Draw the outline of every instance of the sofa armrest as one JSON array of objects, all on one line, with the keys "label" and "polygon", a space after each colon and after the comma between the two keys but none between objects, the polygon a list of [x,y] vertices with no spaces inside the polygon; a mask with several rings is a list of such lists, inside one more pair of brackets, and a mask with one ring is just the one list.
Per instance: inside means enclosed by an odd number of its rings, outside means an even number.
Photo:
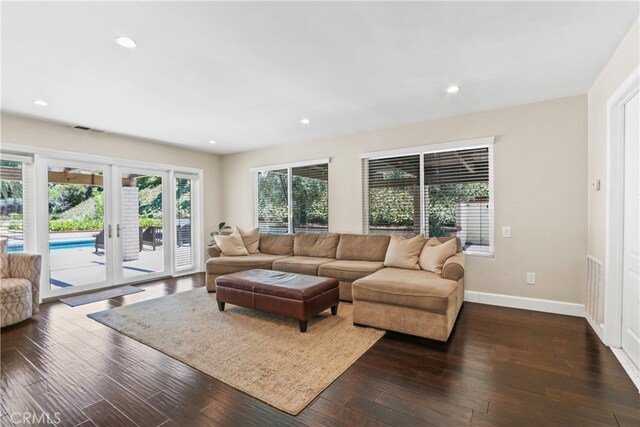
[{"label": "sofa armrest", "polygon": [[39,296],[41,267],[41,256],[36,254],[16,253],[9,253],[9,259],[10,277],[29,280],[32,285],[32,313],[35,314],[39,312],[39,306],[40,300]]},{"label": "sofa armrest", "polygon": [[465,260],[465,255],[461,253],[457,253],[449,258],[445,261],[442,271],[442,278],[458,281],[464,276]]},{"label": "sofa armrest", "polygon": [[218,246],[214,244],[215,245],[208,246],[207,249],[208,256],[211,258],[219,257],[221,254],[221,252]]}]

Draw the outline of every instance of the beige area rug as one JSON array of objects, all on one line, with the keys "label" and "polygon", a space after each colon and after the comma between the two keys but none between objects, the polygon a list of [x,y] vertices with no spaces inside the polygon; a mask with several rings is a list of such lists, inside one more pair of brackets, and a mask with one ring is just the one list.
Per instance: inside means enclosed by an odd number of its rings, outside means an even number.
[{"label": "beige area rug", "polygon": [[352,304],[340,303],[337,316],[332,316],[328,310],[309,322],[307,333],[299,333],[297,320],[263,313],[227,304],[224,312],[219,312],[214,294],[208,294],[204,288],[193,290],[88,315],[93,319],[181,361],[287,413],[296,415],[350,366],[368,349],[382,337],[385,332],[375,329],[352,326]]}]

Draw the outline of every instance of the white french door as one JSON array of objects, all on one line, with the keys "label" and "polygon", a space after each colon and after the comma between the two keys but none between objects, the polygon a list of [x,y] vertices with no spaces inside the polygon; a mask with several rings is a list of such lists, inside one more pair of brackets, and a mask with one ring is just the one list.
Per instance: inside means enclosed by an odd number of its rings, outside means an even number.
[{"label": "white french door", "polygon": [[114,214],[115,276],[115,284],[130,283],[170,275],[174,234],[167,231],[172,229],[172,219],[169,214],[171,197],[168,171],[138,168],[113,167],[113,174],[115,193]]},{"label": "white french door", "polygon": [[169,168],[139,167],[78,160],[78,157],[59,158],[36,156],[34,168],[36,187],[34,204],[36,208],[36,252],[43,254],[41,296],[47,299],[127,283],[141,282],[155,278],[195,272],[202,268],[200,243],[202,231],[200,172],[177,172]]},{"label": "white french door", "polygon": [[110,208],[113,202],[111,179],[111,168],[107,165],[73,160],[51,159],[39,158],[36,163],[36,199],[34,203],[37,212],[36,239],[38,251],[43,255],[41,293],[44,298],[100,288],[114,282],[113,269],[113,246],[111,238],[112,232]]}]

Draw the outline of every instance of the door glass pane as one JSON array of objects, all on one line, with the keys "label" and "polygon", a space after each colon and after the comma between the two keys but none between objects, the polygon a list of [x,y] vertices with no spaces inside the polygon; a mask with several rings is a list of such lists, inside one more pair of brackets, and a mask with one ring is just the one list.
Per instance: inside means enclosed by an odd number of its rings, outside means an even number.
[{"label": "door glass pane", "polygon": [[163,211],[162,176],[150,175],[123,173],[121,177],[122,182],[121,193],[121,202],[122,210],[120,220],[116,230],[119,236],[122,254],[122,272],[125,279],[136,278],[149,274],[163,271],[164,267],[163,254]]},{"label": "door glass pane", "polygon": [[49,219],[50,283],[52,290],[106,282],[106,263],[104,239],[104,223],[103,172],[99,170],[91,170],[69,166],[49,166],[48,171],[48,207]]},{"label": "door glass pane", "polygon": [[176,178],[176,263],[176,267],[180,269],[188,268],[193,265],[192,234],[192,180],[188,178]]},{"label": "door glass pane", "polygon": [[24,228],[23,211],[23,183],[22,162],[1,160],[0,163],[0,238],[6,238],[8,241],[7,252],[24,252],[24,239],[23,232]]},{"label": "door glass pane", "polygon": [[281,169],[283,170],[263,171],[258,173],[258,224],[261,232],[272,233],[288,233],[288,169]]}]

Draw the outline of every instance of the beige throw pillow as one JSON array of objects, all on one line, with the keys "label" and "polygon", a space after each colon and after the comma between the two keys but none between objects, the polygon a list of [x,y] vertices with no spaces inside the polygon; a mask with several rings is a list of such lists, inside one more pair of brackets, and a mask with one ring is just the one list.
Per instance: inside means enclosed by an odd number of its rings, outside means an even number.
[{"label": "beige throw pillow", "polygon": [[244,244],[241,236],[237,229],[231,234],[226,236],[218,235],[214,236],[214,239],[222,254],[226,256],[237,256],[248,255],[248,252]]},{"label": "beige throw pillow", "polygon": [[248,253],[251,254],[259,253],[259,240],[260,234],[259,227],[249,231],[244,230],[237,226],[236,229],[240,235],[242,239],[244,245]]},{"label": "beige throw pillow", "polygon": [[419,257],[419,265],[422,270],[429,271],[434,273],[441,274],[444,263],[449,257],[455,255],[457,247],[456,239],[451,239],[443,243],[442,243],[436,238],[431,238],[423,247]]},{"label": "beige throw pillow", "polygon": [[392,235],[386,254],[384,262],[384,267],[392,267],[418,270],[420,269],[418,261],[420,252],[425,242],[425,238],[421,235],[408,239],[402,236]]}]

